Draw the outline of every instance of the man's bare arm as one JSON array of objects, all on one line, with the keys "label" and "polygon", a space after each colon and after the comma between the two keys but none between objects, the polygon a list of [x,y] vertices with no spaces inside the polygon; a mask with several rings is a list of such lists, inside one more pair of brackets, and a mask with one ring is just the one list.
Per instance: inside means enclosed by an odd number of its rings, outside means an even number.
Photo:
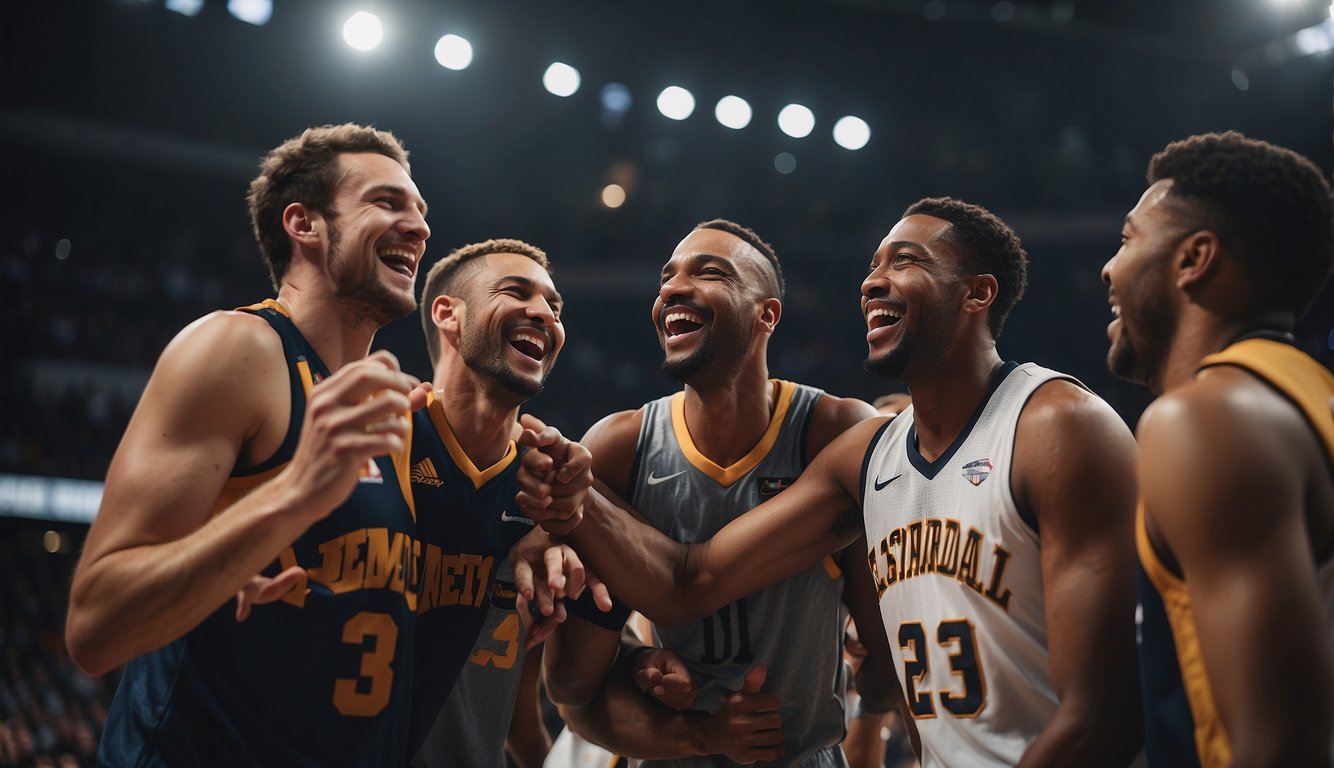
[{"label": "man's bare arm", "polygon": [[1055,715],[1027,750],[1019,765],[1126,766],[1140,748],[1142,723],[1135,643],[1135,559],[1133,523],[1137,492],[1134,439],[1110,406],[1071,382],[1053,381],[1039,388],[1023,411],[1018,425],[1013,483],[1017,502],[1031,510],[1039,526],[1050,669],[1059,703]]},{"label": "man's bare arm", "polygon": [[1240,370],[1219,368],[1179,391],[1160,398],[1142,418],[1139,434],[1147,513],[1173,553],[1185,577],[1212,695],[1231,744],[1234,766],[1323,765],[1329,758],[1332,678],[1330,653],[1320,619],[1323,611],[1311,543],[1306,532],[1308,505],[1319,503],[1305,493],[1305,478],[1326,476],[1328,470],[1311,431],[1284,400]]},{"label": "man's bare arm", "polygon": [[349,495],[367,458],[403,450],[409,396],[416,381],[398,371],[397,362],[386,352],[348,367],[322,384],[310,397],[301,444],[289,465],[243,498],[213,515],[222,487],[248,443],[274,419],[275,407],[261,399],[274,390],[286,401],[288,388],[281,342],[262,319],[236,313],[216,313],[188,327],[165,349],[110,467],[99,514],[92,527],[72,585],[66,637],[74,660],[85,670],[97,675],[179,638],[232,597],[312,523],[326,515]]}]

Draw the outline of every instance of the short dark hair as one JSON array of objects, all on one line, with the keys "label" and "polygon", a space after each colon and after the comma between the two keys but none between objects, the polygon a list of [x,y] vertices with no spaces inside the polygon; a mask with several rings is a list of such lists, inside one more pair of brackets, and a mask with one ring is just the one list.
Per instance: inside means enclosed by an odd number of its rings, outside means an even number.
[{"label": "short dark hair", "polygon": [[1331,188],[1323,173],[1308,159],[1288,149],[1230,131],[1192,136],[1172,143],[1151,158],[1146,175],[1150,184],[1169,178],[1173,183],[1165,201],[1178,203],[1182,213],[1203,228],[1211,229],[1237,257],[1239,266],[1250,279],[1259,307],[1278,307],[1300,316],[1309,308],[1334,266],[1334,216],[1331,212]]},{"label": "short dark hair", "polygon": [[1027,255],[1018,237],[1009,226],[985,208],[948,197],[920,199],[905,210],[903,217],[920,214],[943,219],[952,225],[943,235],[944,239],[960,251],[963,269],[969,274],[993,274],[998,284],[997,295],[989,309],[988,326],[993,338],[999,338],[1007,316],[1023,295],[1027,282]]},{"label": "short dark hair", "polygon": [[541,266],[550,274],[552,270],[545,252],[541,249],[518,239],[496,238],[459,247],[433,265],[427,274],[423,287],[420,304],[422,324],[432,365],[436,363],[440,352],[439,338],[431,316],[431,306],[435,298],[441,295],[459,296],[459,290],[476,271],[479,257],[497,253],[512,253],[526,256]]},{"label": "short dark hair", "polygon": [[270,151],[262,161],[259,175],[251,182],[247,198],[253,231],[276,291],[291,263],[291,243],[283,226],[282,215],[287,206],[299,201],[329,219],[334,218],[333,197],[341,176],[338,156],[343,153],[378,153],[393,159],[410,172],[407,151],[393,134],[365,126],[349,123],[309,128]]},{"label": "short dark hair", "polygon": [[769,291],[773,298],[782,299],[785,289],[785,282],[782,270],[773,246],[762,239],[756,232],[749,228],[732,221],[720,218],[716,218],[696,224],[695,229],[712,229],[727,232],[741,239],[751,246],[767,260],[772,269],[774,280]]}]

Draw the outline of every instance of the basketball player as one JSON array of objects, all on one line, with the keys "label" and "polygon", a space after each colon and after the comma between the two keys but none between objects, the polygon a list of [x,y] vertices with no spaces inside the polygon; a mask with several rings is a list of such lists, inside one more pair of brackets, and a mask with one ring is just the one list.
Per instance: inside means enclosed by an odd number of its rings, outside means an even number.
[{"label": "basketball player", "polygon": [[[593,456],[593,472],[652,525],[676,541],[689,542],[708,538],[726,523],[789,486],[809,460],[847,427],[876,414],[864,401],[829,396],[818,389],[769,378],[766,348],[782,314],[783,276],[774,250],[753,231],[730,221],[717,219],[701,223],[680,242],[663,269],[651,316],[664,352],[663,373],[685,386],[681,392],[602,419],[583,439]],[[552,636],[546,658],[549,693],[558,704],[580,704],[585,697],[568,688],[600,689],[616,703],[595,702],[594,709],[614,712],[612,718],[586,717],[573,710],[565,712],[569,726],[596,742],[629,757],[680,758],[670,764],[701,766],[760,759],[794,765],[845,765],[839,745],[845,730],[842,642],[847,613],[843,603],[846,564],[839,553],[771,587],[748,594],[687,625],[654,627],[657,642],[680,658],[696,684],[690,709],[713,714],[742,687],[751,668],[762,664],[763,690],[777,698],[783,731],[767,727],[727,757],[688,759],[719,746],[684,742],[666,722],[681,723],[676,714],[638,695],[618,695],[622,687],[598,685],[616,656],[621,633],[572,618]],[[875,620],[874,596],[859,557],[850,563],[866,581],[865,615]]]},{"label": "basketball player", "polygon": [[1121,248],[1102,270],[1113,311],[1108,366],[1116,375],[1146,384],[1158,396],[1138,425],[1142,497],[1137,527],[1143,619],[1141,651],[1148,756],[1154,765],[1329,766],[1332,750],[1334,633],[1334,375],[1294,346],[1292,325],[1310,306],[1334,265],[1329,184],[1316,165],[1288,150],[1231,133],[1196,136],[1169,145],[1149,162],[1147,190],[1126,218]]},{"label": "basketball player", "polygon": [[[252,225],[278,297],[233,312],[215,312],[186,327],[163,352],[109,469],[102,504],[74,576],[67,627],[70,655],[88,674],[99,675],[128,661],[102,737],[98,762],[105,765],[328,765],[405,762],[416,586],[412,507],[407,492],[406,413],[425,396],[389,353],[366,355],[377,328],[414,310],[414,278],[429,236],[425,203],[410,176],[406,151],[390,133],[351,124],[310,129],[269,152],[249,190]],[[282,600],[239,624],[226,604],[256,573],[296,572],[293,568],[319,572]],[[405,557],[367,563],[355,554],[369,540]]]},{"label": "basketball player", "polygon": [[[1111,408],[1072,378],[1031,364],[1005,363],[994,342],[1026,282],[1026,256],[1013,232],[985,209],[943,197],[913,203],[876,251],[860,292],[867,326],[868,370],[906,383],[914,403],[895,419],[864,421],[833,441],[790,487],[700,545],[682,546],[639,523],[595,492],[580,500],[572,486],[542,482],[554,462],[547,450],[528,452],[521,499],[534,518],[566,529],[583,515],[570,540],[619,597],[665,623],[684,622],[794,572],[859,539],[880,597],[880,606],[908,709],[920,735],[923,766],[1126,765],[1139,750],[1139,700],[1134,651],[1134,553],[1132,517],[1137,486],[1133,437]],[[562,466],[581,461],[582,452],[533,419],[524,438],[563,458]],[[553,493],[563,497],[560,514],[543,514]],[[530,575],[526,564],[515,564],[522,592]]]}]

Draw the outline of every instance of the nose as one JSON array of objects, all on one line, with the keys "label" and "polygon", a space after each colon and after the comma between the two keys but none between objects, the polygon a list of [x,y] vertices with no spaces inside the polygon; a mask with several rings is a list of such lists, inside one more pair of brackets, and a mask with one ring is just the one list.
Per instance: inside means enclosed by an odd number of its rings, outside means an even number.
[{"label": "nose", "polygon": [[869,273],[866,278],[862,281],[860,290],[863,298],[868,299],[878,298],[888,294],[888,282],[884,275],[882,270],[876,269]]},{"label": "nose", "polygon": [[1114,254],[1103,266],[1100,272],[1100,276],[1103,283],[1109,286],[1111,285],[1111,278],[1110,273],[1112,266],[1116,259]]},{"label": "nose", "polygon": [[538,320],[541,325],[548,327],[555,325],[557,322],[557,312],[545,297],[538,295],[526,304],[526,315],[528,318]]},{"label": "nose", "polygon": [[419,208],[409,205],[404,209],[406,213],[401,228],[402,233],[419,242],[424,242],[430,237],[431,231],[425,219],[424,215]]}]

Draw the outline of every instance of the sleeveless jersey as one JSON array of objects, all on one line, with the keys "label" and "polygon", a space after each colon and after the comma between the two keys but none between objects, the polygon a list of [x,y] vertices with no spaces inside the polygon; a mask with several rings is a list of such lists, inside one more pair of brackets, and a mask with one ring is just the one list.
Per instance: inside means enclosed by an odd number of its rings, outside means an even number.
[{"label": "sleeveless jersey", "polygon": [[[817,764],[843,764],[839,745],[845,733],[844,676],[842,652],[846,610],[842,601],[843,577],[829,557],[824,563],[726,606],[713,615],[685,626],[654,628],[660,644],[677,652],[701,686],[694,706],[712,712],[720,708],[719,696],[741,689],[745,673],[756,664],[764,663],[769,673],[762,690],[778,695],[786,750],[781,765],[796,765],[811,757],[825,758]],[[804,467],[803,454],[807,426],[822,391],[790,382],[773,381],[778,400],[764,437],[746,456],[727,468],[716,465],[696,449],[685,423],[683,392],[645,404],[630,487],[631,504],[656,528],[675,540],[688,543],[708,539],[726,524],[792,483]],[[731,765],[719,756],[674,762],[675,765]]]},{"label": "sleeveless jersey", "polygon": [[[369,462],[351,498],[296,539],[264,573],[270,576],[295,563],[307,568],[307,580],[276,603],[256,606],[247,621],[238,623],[230,600],[182,638],[128,663],[113,702],[99,752],[98,764],[147,766],[270,765],[315,766],[401,764],[408,759],[407,719],[413,670],[412,640],[416,618],[416,573],[413,511],[406,487],[406,467],[403,456]],[[252,471],[232,473],[215,508],[215,514],[279,472],[295,451],[309,390],[330,373],[276,300],[241,309],[265,318],[282,339],[291,381],[291,419],[284,443],[272,457]]]},{"label": "sleeveless jersey", "polygon": [[[421,545],[416,668],[410,746],[415,752],[427,735],[454,686],[460,672],[471,657],[491,605],[494,581],[514,542],[534,529],[534,523],[515,506],[522,449],[511,441],[505,455],[492,466],[479,470],[458,443],[445,417],[442,405],[432,392],[427,406],[414,414],[410,477],[418,518],[417,532]],[[500,716],[498,711],[471,716]],[[514,623],[505,626],[518,631],[517,615]]]},{"label": "sleeveless jersey", "polygon": [[[1142,498],[1137,518],[1137,542],[1139,557],[1140,637],[1139,652],[1146,721],[1146,752],[1152,766],[1214,766],[1231,764],[1231,747],[1215,706],[1196,631],[1186,582],[1163,562],[1148,536]],[[1323,445],[1328,461],[1334,466],[1334,376],[1314,359],[1289,344],[1264,338],[1249,338],[1202,359],[1200,369],[1217,365],[1231,365],[1243,368],[1280,392],[1300,410]],[[1327,647],[1334,648],[1334,556],[1327,552],[1316,566],[1323,603]]]},{"label": "sleeveless jersey", "polygon": [[505,764],[505,745],[526,655],[523,630],[515,605],[516,591],[509,559],[501,559],[489,599],[491,608],[476,644],[444,706],[412,763],[416,768],[503,768]]},{"label": "sleeveless jersey", "polygon": [[881,611],[907,704],[921,736],[922,766],[1013,766],[1054,714],[1058,703],[1049,669],[1038,529],[1016,506],[1010,482],[1016,429],[1020,414],[1035,390],[1048,381],[1069,376],[1034,365],[1008,363],[997,373],[992,390],[953,443],[934,461],[927,461],[918,451],[914,408],[910,407],[886,424],[871,442],[861,472],[862,505],[869,549],[867,556],[880,600]]}]

